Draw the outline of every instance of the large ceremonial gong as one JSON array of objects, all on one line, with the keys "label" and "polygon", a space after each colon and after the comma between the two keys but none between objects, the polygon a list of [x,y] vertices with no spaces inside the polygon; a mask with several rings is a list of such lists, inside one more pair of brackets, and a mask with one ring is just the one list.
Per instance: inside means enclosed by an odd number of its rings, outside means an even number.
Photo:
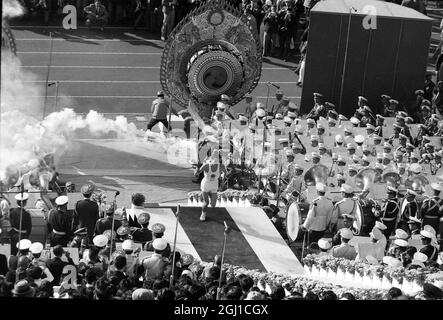
[{"label": "large ceremonial gong", "polygon": [[187,108],[198,125],[203,125],[203,118],[211,118],[214,109],[222,94],[226,94],[231,97],[231,106],[240,101],[245,94],[251,92],[255,87],[260,79],[262,62],[261,47],[254,18],[243,14],[226,0],[213,0],[204,2],[179,23],[168,38],[163,52],[160,73],[160,77],[163,90],[179,105]]}]

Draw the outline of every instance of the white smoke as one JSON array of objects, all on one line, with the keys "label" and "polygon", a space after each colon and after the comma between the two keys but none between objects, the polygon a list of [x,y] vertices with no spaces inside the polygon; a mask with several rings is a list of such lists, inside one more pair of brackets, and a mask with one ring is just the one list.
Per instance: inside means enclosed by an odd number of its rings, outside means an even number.
[{"label": "white smoke", "polygon": [[25,10],[21,4],[16,0],[3,0],[2,3],[2,17],[3,19],[8,18],[12,18],[22,16],[25,12]]}]

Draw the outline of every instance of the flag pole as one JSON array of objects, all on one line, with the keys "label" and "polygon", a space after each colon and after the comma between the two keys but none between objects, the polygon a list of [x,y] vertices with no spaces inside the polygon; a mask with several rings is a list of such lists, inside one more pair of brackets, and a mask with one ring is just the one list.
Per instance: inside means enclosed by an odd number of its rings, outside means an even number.
[{"label": "flag pole", "polygon": [[170,289],[174,288],[173,287],[173,283],[175,267],[176,259],[176,248],[177,238],[177,234],[179,219],[180,206],[178,203],[177,207],[176,218],[175,232],[174,239],[174,247],[173,254],[172,267],[170,279]]},{"label": "flag pole", "polygon": [[43,109],[43,116],[42,118],[44,119],[46,115],[47,98],[48,94],[48,86],[50,71],[50,69],[52,61],[53,41],[52,32],[49,33],[50,39],[50,44],[49,59],[46,77],[45,86],[45,93]]},{"label": "flag pole", "polygon": [[226,245],[227,235],[230,231],[231,230],[228,226],[225,220],[224,222],[225,228],[224,232],[224,236],[222,253],[222,257],[220,269],[219,283],[218,286],[216,300],[220,300],[221,288],[222,279],[223,273],[223,266],[224,262],[225,250]]}]

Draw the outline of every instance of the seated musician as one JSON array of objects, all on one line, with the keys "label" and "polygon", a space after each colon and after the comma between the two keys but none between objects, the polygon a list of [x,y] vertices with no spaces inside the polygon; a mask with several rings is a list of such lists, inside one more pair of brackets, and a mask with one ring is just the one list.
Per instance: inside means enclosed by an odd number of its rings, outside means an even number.
[{"label": "seated musician", "polygon": [[312,119],[316,121],[321,117],[326,117],[327,115],[327,110],[324,104],[323,97],[323,95],[319,93],[315,93],[313,94],[314,98],[314,106],[309,113],[307,117]]}]

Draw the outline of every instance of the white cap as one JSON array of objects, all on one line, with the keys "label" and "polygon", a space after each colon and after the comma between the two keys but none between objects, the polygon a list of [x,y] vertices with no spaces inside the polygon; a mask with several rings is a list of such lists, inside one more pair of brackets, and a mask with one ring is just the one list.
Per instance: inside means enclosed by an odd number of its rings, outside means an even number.
[{"label": "white cap", "polygon": [[416,252],[415,254],[414,252],[413,260],[415,260],[423,263],[427,261],[428,260],[428,256],[425,254],[421,252]]},{"label": "white cap", "polygon": [[162,251],[160,250],[165,250],[167,246],[167,241],[161,238],[157,238],[159,239],[155,239],[152,244],[154,249],[157,250]]},{"label": "white cap", "polygon": [[344,141],[342,136],[339,134],[338,133],[335,137],[335,141],[339,143],[342,143]]},{"label": "white cap", "polygon": [[427,231],[433,234],[435,238],[436,234],[436,230],[433,227],[429,225],[425,225],[423,228],[423,230]]},{"label": "white cap", "polygon": [[18,201],[23,201],[28,199],[29,198],[29,194],[28,193],[24,193],[22,194],[20,193],[16,195],[15,198]]},{"label": "white cap", "polygon": [[32,254],[38,254],[42,252],[44,247],[43,248],[43,244],[39,242],[36,242],[32,243],[29,249]]},{"label": "white cap", "polygon": [[68,202],[68,197],[66,196],[60,196],[56,198],[55,203],[60,206],[63,205],[67,204]]},{"label": "white cap", "polygon": [[432,183],[431,184],[431,188],[434,190],[438,191],[442,191],[443,189],[442,185],[438,183],[434,183],[436,182]]},{"label": "white cap", "polygon": [[406,247],[410,244],[407,243],[409,242],[403,239],[396,239],[394,242],[395,245],[402,247]]},{"label": "white cap", "polygon": [[124,240],[122,244],[122,249],[125,250],[134,250],[135,246],[135,244],[133,240],[129,239],[125,240]]},{"label": "white cap", "polygon": [[324,183],[320,182],[318,184],[317,182],[315,186],[317,190],[317,191],[322,192],[326,192],[327,188],[327,187]]},{"label": "white cap", "polygon": [[356,135],[354,139],[356,143],[363,143],[365,139],[363,135]]},{"label": "white cap", "polygon": [[375,227],[381,230],[386,230],[387,228],[387,226],[381,222],[380,221],[376,221],[375,223]]},{"label": "white cap", "polygon": [[327,239],[323,238],[322,238],[320,239],[319,239],[317,243],[318,243],[319,248],[326,250],[330,249],[331,248],[331,244]]},{"label": "white cap", "polygon": [[367,262],[372,265],[378,265],[378,260],[374,257],[370,255],[367,255],[366,258]]},{"label": "white cap", "polygon": [[420,164],[416,163],[412,163],[410,166],[409,170],[413,172],[414,173],[421,173],[422,171],[422,166]]},{"label": "white cap", "polygon": [[409,238],[409,234],[407,232],[402,229],[396,229],[395,232],[395,237],[398,239],[407,240]]},{"label": "white cap", "polygon": [[382,239],[383,235],[379,228],[373,228],[371,234],[370,232],[370,236],[376,240],[378,240]]},{"label": "white cap", "polygon": [[343,228],[340,230],[340,234],[342,238],[349,239],[349,240],[353,238],[354,235],[353,234],[351,230],[347,228]]},{"label": "white cap", "polygon": [[104,236],[106,235],[100,234],[102,235],[98,235],[93,238],[93,244],[98,247],[105,247],[107,245],[108,241],[108,237]]},{"label": "white cap", "polygon": [[265,115],[266,114],[264,109],[257,109],[256,112],[257,117],[264,117]]},{"label": "white cap", "polygon": [[429,231],[425,230],[423,230],[420,232],[420,236],[421,234],[422,236],[427,238],[432,239],[436,236],[435,235]]},{"label": "white cap", "polygon": [[294,151],[293,153],[292,149],[289,148],[285,150],[285,155],[288,156],[294,156]]},{"label": "white cap", "polygon": [[32,244],[32,242],[28,239],[23,239],[21,240],[16,245],[16,247],[20,250],[25,250],[30,248]]}]

